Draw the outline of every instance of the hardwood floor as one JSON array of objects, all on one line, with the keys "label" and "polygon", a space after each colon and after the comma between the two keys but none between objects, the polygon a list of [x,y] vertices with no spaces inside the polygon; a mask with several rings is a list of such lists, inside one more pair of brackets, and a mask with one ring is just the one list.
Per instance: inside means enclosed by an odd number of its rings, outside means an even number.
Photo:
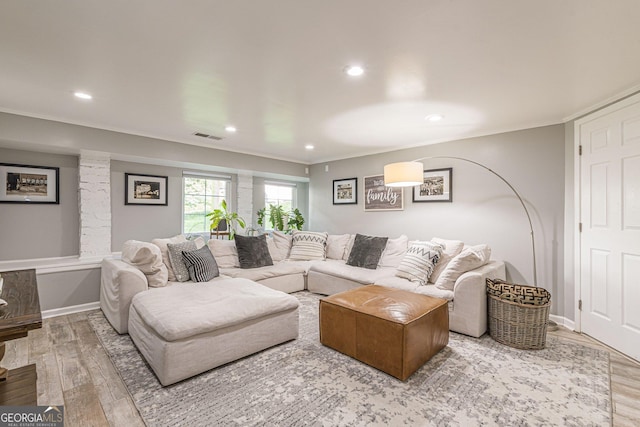
[{"label": "hardwood floor", "polygon": [[[31,331],[28,337],[7,342],[3,366],[11,369],[31,363],[37,364],[38,382],[38,404],[43,405],[65,405],[65,425],[69,427],[80,426],[123,426],[130,427],[145,426],[124,385],[89,324],[85,312],[43,320],[43,328]],[[640,425],[640,364],[625,357],[590,338],[559,327],[548,335],[589,346],[609,350],[611,355],[611,381],[613,405],[613,425],[623,427]]]}]

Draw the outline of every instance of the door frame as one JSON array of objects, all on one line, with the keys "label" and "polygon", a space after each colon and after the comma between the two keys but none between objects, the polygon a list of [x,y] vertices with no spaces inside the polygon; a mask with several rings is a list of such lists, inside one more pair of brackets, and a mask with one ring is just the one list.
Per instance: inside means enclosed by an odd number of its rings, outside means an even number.
[{"label": "door frame", "polygon": [[574,309],[575,316],[574,323],[574,328],[576,332],[582,332],[581,323],[581,317],[582,313],[579,307],[579,302],[582,298],[581,257],[582,250],[581,245],[582,241],[579,226],[582,214],[581,195],[582,191],[581,184],[581,157],[579,153],[581,136],[580,130],[582,125],[593,120],[640,102],[640,91],[621,99],[588,114],[574,121],[574,212],[574,220],[573,224],[574,234]]}]

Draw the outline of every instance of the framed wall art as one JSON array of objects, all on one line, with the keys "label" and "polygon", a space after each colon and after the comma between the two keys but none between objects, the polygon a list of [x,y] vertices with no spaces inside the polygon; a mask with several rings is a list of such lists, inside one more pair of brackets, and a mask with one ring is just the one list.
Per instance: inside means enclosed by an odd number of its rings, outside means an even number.
[{"label": "framed wall art", "polygon": [[333,205],[353,204],[357,204],[357,178],[349,178],[345,179],[333,180]]},{"label": "framed wall art", "polygon": [[125,173],[125,205],[153,205],[168,206],[167,196],[168,176],[159,176],[136,174]]},{"label": "framed wall art", "polygon": [[403,188],[399,187],[387,187],[384,183],[384,175],[378,175],[374,176],[368,176],[364,177],[364,211],[384,211],[403,210]]},{"label": "framed wall art", "polygon": [[59,204],[59,167],[50,167],[0,163],[0,203],[23,203],[46,204]]},{"label": "framed wall art", "polygon": [[413,202],[452,202],[452,168],[445,168],[443,169],[439,169],[425,170],[423,173],[423,184],[413,187]]}]

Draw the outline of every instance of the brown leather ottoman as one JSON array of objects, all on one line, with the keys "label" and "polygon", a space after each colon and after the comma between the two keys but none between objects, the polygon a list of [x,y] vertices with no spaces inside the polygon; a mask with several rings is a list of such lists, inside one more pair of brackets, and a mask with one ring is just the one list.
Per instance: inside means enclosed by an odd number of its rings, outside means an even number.
[{"label": "brown leather ottoman", "polygon": [[330,296],[320,301],[319,319],[320,323],[320,342],[325,345],[372,366],[404,381],[434,355],[448,344],[449,334],[449,322],[447,301],[406,291],[374,285],[368,285]]}]

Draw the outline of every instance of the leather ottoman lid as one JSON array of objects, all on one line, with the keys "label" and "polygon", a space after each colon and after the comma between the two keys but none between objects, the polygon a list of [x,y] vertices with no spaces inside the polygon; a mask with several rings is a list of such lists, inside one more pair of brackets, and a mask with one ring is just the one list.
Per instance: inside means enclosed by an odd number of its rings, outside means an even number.
[{"label": "leather ottoman lid", "polygon": [[374,285],[370,285],[357,288],[327,297],[322,302],[330,303],[362,313],[398,323],[407,324],[442,306],[447,306],[447,300],[422,295],[411,292]]}]

